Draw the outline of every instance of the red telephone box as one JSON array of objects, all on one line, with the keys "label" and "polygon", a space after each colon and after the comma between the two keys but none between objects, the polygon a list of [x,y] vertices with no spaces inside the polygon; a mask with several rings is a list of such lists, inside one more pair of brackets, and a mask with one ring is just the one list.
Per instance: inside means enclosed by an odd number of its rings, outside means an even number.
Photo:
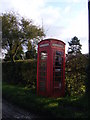
[{"label": "red telephone box", "polygon": [[55,39],[47,39],[40,41],[38,45],[38,50],[37,67],[37,94],[40,95],[52,97],[59,97],[64,95],[65,91],[65,43],[63,41]]}]

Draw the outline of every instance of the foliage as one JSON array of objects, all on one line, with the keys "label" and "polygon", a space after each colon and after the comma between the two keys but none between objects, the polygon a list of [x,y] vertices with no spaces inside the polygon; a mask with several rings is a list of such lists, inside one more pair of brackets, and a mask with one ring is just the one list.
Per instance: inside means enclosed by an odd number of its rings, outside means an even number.
[{"label": "foliage", "polygon": [[30,44],[32,43],[29,41],[28,44],[28,50],[25,54],[25,59],[29,59],[36,58],[37,53],[36,52],[35,46]]},{"label": "foliage", "polygon": [[88,59],[85,55],[79,54],[76,56],[71,55],[70,57],[70,54],[67,58],[66,63],[66,94],[71,95],[69,96],[74,95],[81,95],[85,93],[86,89],[86,85],[87,79],[86,74],[86,70]]},{"label": "foliage", "polygon": [[14,63],[10,62],[2,63],[2,75],[3,81],[6,81],[7,83],[14,84],[21,84],[29,87],[32,86],[30,87],[35,87],[36,85],[36,78],[37,68],[36,70],[37,66],[36,61],[34,60],[30,61],[32,60],[28,60],[24,61],[18,61]]},{"label": "foliage", "polygon": [[12,85],[4,83],[3,84],[2,88],[3,88],[2,92],[3,98],[4,98],[13,103],[18,105],[19,106],[24,108],[35,113],[35,112],[39,114],[39,116],[45,115],[46,116],[50,118],[52,117],[55,118],[53,117],[62,118],[88,118],[88,100],[86,96],[78,97],[72,97],[56,98],[50,98],[38,96],[37,97],[35,89],[33,89],[26,87],[18,85],[19,86],[15,85]]},{"label": "foliage", "polygon": [[69,44],[68,54],[72,54],[75,55],[79,53],[81,53],[81,48],[82,44],[81,46],[80,41],[76,36],[72,38],[70,42],[68,42]]},{"label": "foliage", "polygon": [[[16,54],[14,59],[17,60],[22,60],[24,57],[24,53],[22,45],[20,45],[18,49],[17,54]],[[10,54],[9,56],[10,51],[7,52],[9,53],[6,53],[4,60],[5,61],[11,61]]]},{"label": "foliage", "polygon": [[2,14],[1,18],[2,16],[2,46],[3,50],[6,50],[7,51],[7,55],[6,58],[9,58],[13,63],[15,59],[19,59],[22,57],[20,57],[22,53],[23,49],[22,49],[24,44],[24,46],[26,46],[30,43],[28,42],[32,40],[35,41],[39,40],[43,37],[41,36],[45,36],[44,32],[43,31],[39,26],[33,25],[32,20],[28,20],[22,17],[21,19],[19,16],[12,12],[13,13],[6,13]]},{"label": "foliage", "polygon": [[36,59],[37,54],[35,49],[34,48],[32,49],[31,50],[26,52],[25,55],[26,53],[26,59],[30,59],[35,58]]}]

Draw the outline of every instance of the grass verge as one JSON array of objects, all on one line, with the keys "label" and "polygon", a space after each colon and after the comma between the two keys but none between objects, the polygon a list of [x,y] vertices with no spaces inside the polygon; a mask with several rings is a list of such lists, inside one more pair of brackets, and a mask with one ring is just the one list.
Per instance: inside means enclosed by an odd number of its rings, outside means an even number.
[{"label": "grass verge", "polygon": [[18,105],[18,106],[33,112],[36,113],[40,114],[45,115],[56,117],[63,118],[88,118],[88,98],[86,96],[78,97],[72,97],[56,98],[48,98],[40,96],[37,96],[36,93],[35,89],[33,89],[17,85],[16,87],[16,85],[12,85],[5,83],[3,83],[2,88],[2,94],[3,98],[17,105]]}]

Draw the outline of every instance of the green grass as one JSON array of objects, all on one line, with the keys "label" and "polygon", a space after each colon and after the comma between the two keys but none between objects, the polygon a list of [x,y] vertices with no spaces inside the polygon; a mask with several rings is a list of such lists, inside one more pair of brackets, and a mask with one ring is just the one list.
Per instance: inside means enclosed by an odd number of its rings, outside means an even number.
[{"label": "green grass", "polygon": [[18,86],[14,85],[10,85],[6,83],[3,83],[2,88],[2,92],[3,98],[5,98],[6,99],[12,103],[16,104],[21,107],[28,110],[32,110],[33,112],[37,113],[38,110],[38,114],[50,114],[52,116],[63,118],[87,118],[88,116],[88,98],[84,96],[80,97],[66,97],[62,98],[64,97],[58,98],[50,98],[39,96],[38,97],[34,88],[33,89],[22,86],[16,85]]}]

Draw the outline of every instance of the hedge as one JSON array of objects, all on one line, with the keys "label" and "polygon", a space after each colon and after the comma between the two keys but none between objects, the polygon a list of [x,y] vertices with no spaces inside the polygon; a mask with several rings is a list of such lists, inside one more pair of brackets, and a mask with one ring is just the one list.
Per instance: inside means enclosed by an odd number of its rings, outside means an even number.
[{"label": "hedge", "polygon": [[35,86],[36,84],[37,70],[37,61],[35,60],[30,61],[32,60],[26,60],[28,61],[16,61],[15,63],[7,62],[2,63],[2,78],[4,82],[7,82],[13,84],[19,84],[31,86]]},{"label": "hedge", "polygon": [[[86,68],[88,60],[89,59],[84,56],[85,55],[81,55],[77,57],[75,56],[73,57],[72,55],[72,59],[68,59],[66,63],[65,76],[65,91],[66,95],[72,96],[75,95],[81,95],[85,93],[87,88],[87,79]],[[2,70],[3,74],[2,73],[3,81],[10,83],[17,84],[22,84],[26,86],[27,85],[29,87],[34,87],[36,88],[37,69],[37,61],[35,60],[28,60],[24,61],[18,61],[14,63],[8,62],[6,62],[2,63],[2,68],[3,66]]]}]

